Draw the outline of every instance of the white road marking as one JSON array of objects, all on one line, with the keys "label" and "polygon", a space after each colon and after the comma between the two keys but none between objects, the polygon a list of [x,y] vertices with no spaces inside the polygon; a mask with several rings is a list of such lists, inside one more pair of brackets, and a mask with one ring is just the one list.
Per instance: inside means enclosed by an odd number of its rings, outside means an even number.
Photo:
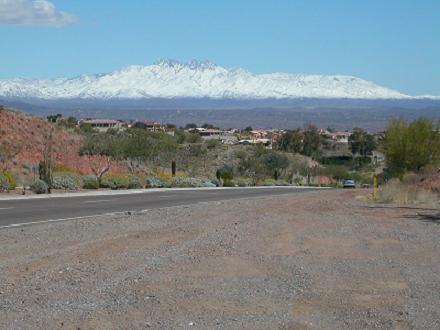
[{"label": "white road marking", "polygon": [[109,202],[113,200],[97,200],[95,201],[89,201],[83,202],[89,204],[94,203]]},{"label": "white road marking", "polygon": [[5,210],[12,209],[15,207],[3,207],[5,208],[0,208],[0,210]]},{"label": "white road marking", "polygon": [[93,215],[76,217],[66,218],[54,219],[38,221],[21,223],[12,224],[4,226],[0,226],[0,229],[4,229],[9,228],[18,227],[35,224],[49,223],[56,222],[61,222],[65,221],[78,220],[91,218],[96,217],[111,216],[124,215],[128,212],[112,212],[114,213],[109,213]]},{"label": "white road marking", "polygon": [[157,196],[160,198],[167,198],[174,197],[177,195],[166,195],[162,196]]}]

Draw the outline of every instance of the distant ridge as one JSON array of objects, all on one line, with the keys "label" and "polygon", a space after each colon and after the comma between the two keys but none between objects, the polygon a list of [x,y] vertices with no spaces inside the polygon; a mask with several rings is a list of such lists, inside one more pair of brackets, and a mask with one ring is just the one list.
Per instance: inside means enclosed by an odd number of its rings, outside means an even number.
[{"label": "distant ridge", "polygon": [[399,92],[356,77],[340,75],[316,75],[277,73],[265,74],[255,74],[240,68],[226,68],[207,61],[198,61],[194,60],[184,63],[172,60],[161,60],[152,65],[145,66],[137,65],[131,65],[107,74],[83,75],[72,78],[60,78],[41,80],[18,78],[0,80],[0,98],[31,98],[49,100],[89,99],[93,100],[126,99],[146,99],[161,98],[165,99],[188,98],[234,99],[241,100],[315,98],[332,99],[364,99],[368,100],[383,99],[399,100],[422,99],[439,99],[435,97],[412,97]]}]

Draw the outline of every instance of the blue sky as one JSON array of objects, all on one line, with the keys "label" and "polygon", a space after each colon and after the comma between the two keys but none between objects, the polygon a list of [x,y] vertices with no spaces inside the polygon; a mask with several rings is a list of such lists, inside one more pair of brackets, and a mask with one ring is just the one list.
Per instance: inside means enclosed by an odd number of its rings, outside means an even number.
[{"label": "blue sky", "polygon": [[405,1],[305,0],[116,0],[38,0],[40,7],[36,9],[33,0],[0,0],[0,79],[21,76],[39,78],[108,72],[130,64],[150,64],[161,58],[172,58],[183,61],[191,59],[207,59],[226,67],[241,67],[256,73],[280,71],[294,73],[342,74],[357,76],[412,95],[432,94],[440,96],[440,0]]}]

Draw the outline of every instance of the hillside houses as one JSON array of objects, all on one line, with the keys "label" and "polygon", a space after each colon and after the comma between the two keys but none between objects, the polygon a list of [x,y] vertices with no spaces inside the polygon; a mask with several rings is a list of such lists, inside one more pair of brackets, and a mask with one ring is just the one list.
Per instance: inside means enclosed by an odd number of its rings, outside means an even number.
[{"label": "hillside houses", "polygon": [[123,122],[121,121],[109,119],[83,119],[78,122],[79,125],[90,125],[90,127],[98,131],[103,132],[104,132],[110,129],[121,129],[123,126]]},{"label": "hillside houses", "polygon": [[234,144],[238,143],[239,140],[237,136],[233,131],[229,131],[223,130],[216,128],[207,128],[200,127],[196,128],[192,128],[187,130],[187,132],[195,134],[197,134],[203,138],[201,139],[208,140],[218,140],[223,144]]}]

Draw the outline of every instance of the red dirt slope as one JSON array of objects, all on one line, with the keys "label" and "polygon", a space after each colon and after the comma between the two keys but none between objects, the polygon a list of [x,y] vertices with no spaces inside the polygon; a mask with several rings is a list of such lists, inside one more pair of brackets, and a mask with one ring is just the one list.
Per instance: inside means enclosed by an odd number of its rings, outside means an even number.
[{"label": "red dirt slope", "polygon": [[[53,129],[53,143],[54,161],[55,165],[63,165],[76,171],[83,174],[91,174],[90,160],[79,155],[82,137],[76,133],[65,130],[47,122],[40,118],[0,107],[0,144],[4,144],[16,148],[19,152],[6,164],[1,164],[6,168],[16,173],[25,174],[33,167],[37,167],[42,158],[42,154],[44,146],[44,137],[51,128]],[[117,172],[123,170],[113,163],[110,171]]]}]

